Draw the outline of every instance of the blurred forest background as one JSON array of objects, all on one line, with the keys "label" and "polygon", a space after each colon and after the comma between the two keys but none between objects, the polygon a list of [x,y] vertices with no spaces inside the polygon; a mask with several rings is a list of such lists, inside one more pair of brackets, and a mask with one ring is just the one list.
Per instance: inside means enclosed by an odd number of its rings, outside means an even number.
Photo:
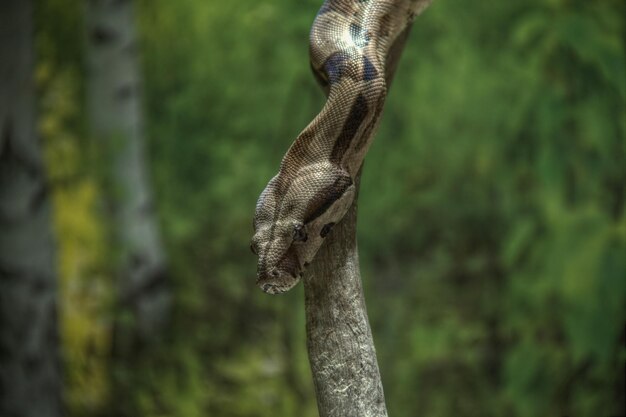
[{"label": "blurred forest background", "polygon": [[[389,412],[393,417],[506,416],[625,416],[626,310],[626,3],[622,0],[512,0],[497,2],[438,0],[416,22],[393,84],[379,132],[366,160],[360,197],[358,234],[365,291]],[[302,285],[282,296],[266,296],[255,285],[256,258],[248,250],[255,201],[294,138],[321,108],[324,98],[309,71],[307,34],[322,0],[223,1],[171,0],[106,1],[38,0],[34,5],[35,77],[39,132],[50,190],[56,247],[62,394],[67,416],[134,416],[311,417],[318,414],[306,354]],[[116,74],[94,48],[110,41],[108,32],[97,32],[98,9],[106,3],[130,3],[135,16],[125,22],[138,37],[128,50],[138,68],[132,91],[120,90],[122,100],[134,95],[141,107],[133,129],[143,130],[133,158],[120,158],[124,145],[98,140],[98,126],[121,111],[101,104],[93,78]],[[135,225],[110,209],[131,197],[118,190],[137,166],[150,174],[142,179],[152,192],[150,237],[159,280],[125,289],[123,260],[130,244],[122,236]],[[13,285],[2,270],[3,288]]]}]

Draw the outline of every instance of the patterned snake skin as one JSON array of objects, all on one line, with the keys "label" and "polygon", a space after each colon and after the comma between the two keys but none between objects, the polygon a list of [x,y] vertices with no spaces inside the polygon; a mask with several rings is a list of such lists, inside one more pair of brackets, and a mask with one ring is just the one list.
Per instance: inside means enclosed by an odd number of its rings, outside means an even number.
[{"label": "patterned snake skin", "polygon": [[327,101],[321,111],[296,139],[283,158],[278,174],[270,181],[258,199],[253,225],[255,233],[250,247],[258,257],[257,283],[263,291],[272,294],[282,293],[293,287],[299,280],[333,226],[341,220],[352,203],[355,195],[355,179],[378,126],[387,93],[387,87],[413,20],[432,0],[327,0],[316,16],[310,35],[310,59],[313,72],[327,96]]}]

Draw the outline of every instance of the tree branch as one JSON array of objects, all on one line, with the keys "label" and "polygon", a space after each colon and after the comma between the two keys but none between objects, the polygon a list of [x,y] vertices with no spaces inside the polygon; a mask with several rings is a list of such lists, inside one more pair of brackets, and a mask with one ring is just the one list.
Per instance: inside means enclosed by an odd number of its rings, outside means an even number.
[{"label": "tree branch", "polygon": [[[308,350],[320,417],[372,416],[381,417],[387,416],[384,395],[362,289],[356,238],[357,197],[341,222],[334,228],[304,276],[306,322]],[[356,182],[357,190],[360,184],[360,172]]]}]

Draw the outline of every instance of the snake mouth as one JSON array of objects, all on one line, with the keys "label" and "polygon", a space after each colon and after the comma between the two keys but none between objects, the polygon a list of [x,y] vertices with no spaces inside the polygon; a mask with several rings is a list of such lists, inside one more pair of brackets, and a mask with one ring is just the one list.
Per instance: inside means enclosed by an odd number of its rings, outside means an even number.
[{"label": "snake mouth", "polygon": [[267,283],[260,285],[261,288],[265,293],[273,295],[281,294],[287,291],[292,287],[290,286],[281,286],[273,284]]},{"label": "snake mouth", "polygon": [[256,283],[263,292],[270,294],[281,294],[293,288],[300,280],[302,273],[292,273],[284,271],[280,271],[275,268],[268,273],[259,274]]},{"label": "snake mouth", "polygon": [[258,271],[256,283],[263,291],[269,294],[279,294],[287,291],[295,286],[299,281],[302,274],[302,267],[300,264],[297,252],[291,247],[282,257],[278,263],[270,267],[261,264]]},{"label": "snake mouth", "polygon": [[275,270],[267,275],[263,275],[257,279],[257,284],[262,291],[269,294],[280,294],[285,292],[294,287],[298,283],[300,279],[298,275],[281,273]]}]

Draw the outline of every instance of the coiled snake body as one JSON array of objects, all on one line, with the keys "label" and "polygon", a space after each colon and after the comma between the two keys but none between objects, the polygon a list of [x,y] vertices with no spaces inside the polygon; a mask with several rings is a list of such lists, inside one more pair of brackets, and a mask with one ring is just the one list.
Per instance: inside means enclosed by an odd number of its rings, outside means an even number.
[{"label": "coiled snake body", "polygon": [[327,96],[327,101],[319,114],[298,136],[283,158],[278,174],[272,178],[258,199],[253,225],[255,231],[250,248],[258,255],[257,284],[266,292],[274,294],[286,291],[297,283],[306,267],[310,263],[333,226],[342,219],[355,197],[355,179],[377,128],[387,93],[387,86],[414,17],[429,4],[431,0],[327,0],[316,16],[310,35],[310,56],[313,73]]}]

